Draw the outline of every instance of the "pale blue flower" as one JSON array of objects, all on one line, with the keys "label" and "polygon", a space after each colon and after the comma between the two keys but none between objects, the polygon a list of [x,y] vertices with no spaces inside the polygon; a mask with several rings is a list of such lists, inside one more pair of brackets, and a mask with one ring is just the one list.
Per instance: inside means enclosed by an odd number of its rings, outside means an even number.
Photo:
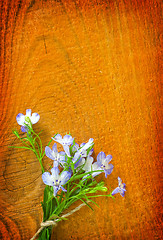
[{"label": "pale blue flower", "polygon": [[[91,137],[87,143],[82,143],[80,146],[80,148],[78,144],[75,144],[73,148],[74,151],[74,149],[77,150],[75,154],[74,155],[73,159],[71,160],[74,162],[76,162],[79,157],[83,159],[84,158],[88,157],[89,156],[93,153],[93,150],[90,151],[88,155],[87,152],[88,148],[90,148],[94,143],[93,144],[93,140]],[[83,163],[85,160],[82,160]]]},{"label": "pale blue flower", "polygon": [[[74,147],[78,150],[78,149],[83,147],[84,145],[87,150],[91,145],[95,144],[93,143],[94,139],[92,138],[91,137],[87,143],[81,143],[79,148],[79,144],[75,143]],[[86,144],[87,144],[87,145],[86,146]]]},{"label": "pale blue flower", "polygon": [[81,158],[75,163],[74,168],[77,169],[77,167],[79,171],[80,170],[84,164],[85,163],[85,159],[83,158]]},{"label": "pale blue flower", "polygon": [[88,156],[91,156],[93,154],[94,150],[93,148],[89,151]]},{"label": "pale blue flower", "polygon": [[73,137],[69,135],[65,135],[62,139],[62,136],[59,134],[58,134],[53,138],[52,138],[53,140],[59,143],[63,146],[65,153],[66,151],[67,156],[71,157],[69,147],[69,144],[70,146],[73,142],[74,138],[71,138]]},{"label": "pale blue flower", "polygon": [[113,190],[111,194],[113,195],[119,193],[120,193],[121,196],[124,197],[126,189],[124,188],[126,188],[126,184],[124,183],[122,183],[122,181],[120,177],[118,177],[118,187],[117,188]]},{"label": "pale blue flower", "polygon": [[81,169],[78,167],[80,167],[85,163],[85,159],[80,157],[80,153],[78,152],[77,151],[74,155],[73,159],[72,157],[72,161],[74,164],[74,169],[77,169],[77,167],[79,171]]},{"label": "pale blue flower", "polygon": [[107,177],[107,175],[111,174],[112,170],[113,172],[113,167],[115,167],[111,164],[107,164],[112,160],[112,156],[111,155],[107,155],[107,157],[104,152],[100,152],[97,157],[97,164],[103,171],[104,169],[105,177]]},{"label": "pale blue flower", "polygon": [[60,152],[57,151],[57,145],[55,142],[52,148],[52,149],[48,146],[45,147],[45,153],[47,157],[59,163],[60,164],[64,165],[66,161],[65,158],[65,152],[62,151]]},{"label": "pale blue flower", "polygon": [[[92,166],[93,161],[94,161],[93,157],[90,156],[88,157],[87,158],[84,165],[82,169],[86,172],[84,173],[88,172],[91,172],[93,167]],[[87,177],[87,176],[91,175],[89,174],[87,175],[86,175],[83,177],[84,181]]]},{"label": "pale blue flower", "polygon": [[88,148],[92,146],[94,143],[93,144],[93,140],[92,138],[86,143],[82,143],[79,148],[79,145],[77,143],[74,145],[72,150],[75,151],[76,151],[73,158],[72,159],[72,160],[75,164],[75,169],[77,168],[81,169],[79,168],[82,167],[85,163],[85,158],[91,155],[93,151],[90,151],[88,155],[87,152]]},{"label": "pale blue flower", "polygon": [[[104,171],[104,170],[101,169],[97,163],[98,162],[93,163],[94,159],[92,158],[94,157],[88,156],[86,160],[84,167],[83,165],[83,170],[86,172],[90,172],[92,171],[91,175],[93,176],[91,177],[94,177],[98,175]],[[89,174],[85,176],[84,176],[83,180],[84,179],[89,175],[91,174]],[[98,171],[99,172],[92,172],[94,171]],[[99,171],[100,169],[102,171]]]},{"label": "pale blue flower", "polygon": [[62,189],[62,191],[66,192],[67,190],[61,185],[65,185],[70,178],[71,177],[71,173],[68,171],[62,171],[60,175],[59,174],[60,172],[57,166],[55,165],[56,166],[51,169],[52,176],[49,172],[44,172],[42,175],[42,179],[45,184],[53,187],[54,192],[53,195],[56,196],[58,191],[61,189]]},{"label": "pale blue flower", "polygon": [[77,143],[73,146],[72,151],[75,152],[74,157],[73,156],[72,160],[75,164],[75,170],[76,168],[81,169],[83,165],[84,166],[86,165],[84,165],[86,160],[84,159],[87,157],[91,155],[93,151],[90,151],[88,155],[87,152],[87,150],[94,144],[93,141],[92,137],[87,143],[82,143],[79,148],[79,145]]},{"label": "pale blue flower", "polygon": [[62,138],[63,137],[59,134],[58,134],[53,138],[52,139],[54,140],[64,146],[64,145],[68,145],[68,146],[72,144],[74,139],[74,137],[73,139],[71,135],[66,135]]},{"label": "pale blue flower", "polygon": [[92,164],[94,159],[92,158],[94,157],[89,157],[91,156],[87,157],[85,164],[83,167],[83,169],[85,172],[89,172],[92,171]]},{"label": "pale blue flower", "polygon": [[82,143],[79,147],[79,144],[75,143],[75,144],[72,148],[72,152],[74,153],[78,152],[79,149],[84,145],[86,144],[84,143]]},{"label": "pale blue flower", "polygon": [[16,119],[18,123],[21,127],[22,132],[28,132],[28,127],[25,125],[29,125],[27,126],[32,127],[32,124],[34,124],[38,122],[40,118],[39,114],[37,113],[33,113],[31,116],[31,109],[27,109],[26,111],[26,115],[24,115],[21,113],[18,114],[16,118]]},{"label": "pale blue flower", "polygon": [[92,146],[93,146],[94,142],[93,144],[94,139],[92,138],[90,138],[88,142],[85,144],[86,143],[81,144],[83,145],[81,149],[83,150],[87,150],[88,149]]},{"label": "pale blue flower", "polygon": [[113,165],[111,164],[107,164],[111,161],[112,157],[111,155],[106,156],[104,152],[100,152],[97,157],[97,162],[94,162],[93,164],[93,157],[89,156],[87,158],[84,166],[83,169],[86,172],[94,171],[98,171],[99,172],[94,172],[91,174],[93,178],[94,177],[98,175],[102,172],[103,172],[105,173],[105,177],[107,177],[107,175],[111,174],[111,173],[113,169]]},{"label": "pale blue flower", "polygon": [[[98,169],[98,172],[96,172],[92,173],[93,178],[94,177],[102,173],[103,172],[105,171],[101,168],[99,166],[97,163],[98,162],[96,162],[92,164],[92,171],[97,171]],[[102,171],[99,171],[100,170]]]}]

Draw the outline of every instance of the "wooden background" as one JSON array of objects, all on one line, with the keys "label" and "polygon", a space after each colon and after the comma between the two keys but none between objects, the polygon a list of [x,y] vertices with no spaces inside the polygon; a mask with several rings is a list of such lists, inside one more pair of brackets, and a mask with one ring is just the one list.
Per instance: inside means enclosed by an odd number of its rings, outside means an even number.
[{"label": "wooden background", "polygon": [[[33,0],[0,0],[1,13],[1,39],[0,98],[1,113],[0,136],[0,239],[29,240],[39,227],[42,219],[41,203],[44,186],[41,179],[41,170],[39,164],[33,154],[23,150],[9,149],[8,145],[18,145],[19,143],[12,134],[12,129],[20,129],[15,118],[18,113],[25,113],[26,108],[31,108],[33,112],[39,113],[41,117],[39,123],[34,126],[37,131],[43,129],[42,139],[45,147],[52,135],[58,132],[63,135],[69,130],[79,144],[86,141],[91,137],[95,139],[95,156],[102,150],[107,154],[113,154],[114,171],[106,180],[104,176],[97,176],[105,181],[107,186],[113,189],[117,186],[117,177],[120,176],[127,185],[127,191],[124,199],[118,194],[115,200],[105,198],[95,199],[101,208],[94,206],[94,212],[85,207],[58,225],[54,231],[53,239],[62,240],[69,240],[146,239],[162,239],[161,225],[162,205],[162,169],[161,146],[161,47],[161,1],[157,0],[60,0],[45,1]],[[50,161],[45,157],[44,166],[48,168]]]}]

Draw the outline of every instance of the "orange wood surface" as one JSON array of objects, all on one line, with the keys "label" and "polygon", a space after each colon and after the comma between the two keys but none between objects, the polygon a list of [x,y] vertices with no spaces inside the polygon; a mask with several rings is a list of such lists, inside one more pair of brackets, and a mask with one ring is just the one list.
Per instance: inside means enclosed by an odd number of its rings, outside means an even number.
[{"label": "orange wood surface", "polygon": [[[12,133],[12,129],[20,129],[16,121],[16,114],[23,113],[29,108],[41,115],[40,121],[35,126],[36,131],[43,129],[42,136],[44,147],[55,133],[65,134],[69,130],[79,144],[86,141],[91,137],[95,139],[95,157],[101,151],[113,156],[112,163],[114,167],[113,173],[106,179],[101,175],[96,178],[105,180],[106,186],[113,188],[117,187],[117,177],[120,176],[127,186],[127,191],[124,199],[119,195],[115,196],[115,200],[108,198],[95,199],[99,206],[93,206],[94,212],[86,207],[75,213],[66,221],[61,222],[54,230],[52,239],[61,240],[69,240],[146,239],[162,239],[162,179],[161,130],[161,19],[161,0],[74,0],[41,0],[0,0],[1,13],[0,58],[1,62],[0,73],[0,107],[1,111],[0,138],[0,239],[28,240],[32,237],[39,227],[42,220],[41,202],[43,194],[44,185],[41,178],[41,169],[35,156],[27,151],[8,148],[9,145],[19,145],[18,141]],[[49,169],[50,159],[44,158],[44,168]]]}]

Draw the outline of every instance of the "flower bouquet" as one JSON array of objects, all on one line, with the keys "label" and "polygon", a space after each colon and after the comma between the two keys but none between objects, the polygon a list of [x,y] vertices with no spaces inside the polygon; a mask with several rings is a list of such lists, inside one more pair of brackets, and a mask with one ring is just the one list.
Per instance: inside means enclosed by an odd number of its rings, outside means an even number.
[{"label": "flower bouquet", "polygon": [[[68,219],[66,218],[86,205],[92,210],[91,203],[98,205],[92,200],[97,197],[109,197],[113,198],[113,194],[120,193],[122,197],[124,197],[126,185],[122,181],[120,177],[118,177],[118,187],[106,194],[102,194],[103,192],[107,192],[108,190],[103,181],[97,182],[95,178],[98,174],[104,173],[106,178],[113,172],[113,165],[109,163],[112,159],[111,155],[106,156],[104,152],[100,152],[97,156],[97,161],[94,161],[92,156],[94,143],[92,138],[89,139],[87,143],[77,144],[71,134],[67,134],[63,137],[59,134],[55,134],[47,145],[44,151],[43,150],[42,142],[40,137],[40,133],[36,133],[33,128],[33,124],[37,123],[41,117],[36,113],[31,114],[31,109],[26,109],[26,115],[19,113],[16,118],[17,122],[21,127],[21,129],[24,134],[21,137],[17,130],[12,131],[21,142],[22,146],[12,146],[18,148],[23,148],[31,151],[34,153],[40,164],[42,172],[42,180],[45,185],[43,201],[41,202],[43,213],[43,220],[37,232],[31,239],[32,240],[37,238],[41,240],[49,240],[51,237],[53,227],[60,221]],[[50,172],[45,171],[42,160],[45,156],[53,161]],[[65,214],[65,211],[75,202],[80,200],[82,203],[77,207]],[[58,152],[57,147],[57,143],[63,146],[63,151]],[[53,140],[54,143],[51,149],[50,145]],[[102,193],[99,194],[100,190]]]}]

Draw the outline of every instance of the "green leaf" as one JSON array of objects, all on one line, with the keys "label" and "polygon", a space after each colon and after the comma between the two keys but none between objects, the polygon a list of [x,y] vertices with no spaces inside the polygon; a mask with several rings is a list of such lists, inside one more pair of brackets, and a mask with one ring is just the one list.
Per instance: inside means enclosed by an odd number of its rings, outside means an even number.
[{"label": "green leaf", "polygon": [[44,204],[43,203],[42,201],[41,203],[44,215],[45,217],[46,213],[46,208]]},{"label": "green leaf", "polygon": [[99,207],[99,205],[91,199],[88,200],[93,203],[97,206]]},{"label": "green leaf", "polygon": [[19,134],[17,130],[12,130],[13,132],[16,136],[16,137],[20,138]]},{"label": "green leaf", "polygon": [[17,148],[24,149],[33,150],[31,148],[27,147],[23,146],[25,147],[21,146],[9,146],[9,148]]},{"label": "green leaf", "polygon": [[86,204],[93,212],[94,210],[93,209],[85,200],[81,199],[80,200]]},{"label": "green leaf", "polygon": [[41,240],[46,239],[46,228],[44,228],[39,235],[39,239]]},{"label": "green leaf", "polygon": [[[95,170],[97,171],[92,171],[77,175],[78,176],[74,175],[70,178],[69,182],[71,182],[84,177],[85,176],[91,174],[95,172],[101,172],[104,170]],[[89,179],[93,177],[91,176],[87,176],[88,177],[85,179]]]},{"label": "green leaf", "polygon": [[47,227],[46,230],[47,238],[45,239],[50,239],[50,235],[52,234],[49,233],[49,229]]},{"label": "green leaf", "polygon": [[46,221],[49,217],[52,210],[53,212],[52,203],[52,195],[51,190],[49,186],[46,186],[44,190],[44,196],[43,200],[42,207],[44,211],[44,214],[43,221]]},{"label": "green leaf", "polygon": [[69,197],[75,196],[76,195],[80,192],[80,188],[77,187],[75,190],[73,188],[72,191],[70,193]]}]

